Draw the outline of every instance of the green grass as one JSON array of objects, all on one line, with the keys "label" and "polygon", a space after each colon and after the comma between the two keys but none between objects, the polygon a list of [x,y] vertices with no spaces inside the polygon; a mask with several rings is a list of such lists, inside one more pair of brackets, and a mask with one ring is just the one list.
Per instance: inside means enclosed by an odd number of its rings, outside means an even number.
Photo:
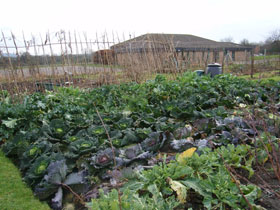
[{"label": "green grass", "polygon": [[267,55],[265,56],[255,56],[254,59],[257,60],[271,59],[275,58],[279,58],[280,60],[280,55]]},{"label": "green grass", "polygon": [[26,184],[22,181],[21,176],[19,170],[15,166],[9,159],[5,157],[2,151],[0,149],[0,209],[3,210],[50,210],[49,206],[45,203],[41,202],[35,198],[30,188],[28,188]]},{"label": "green grass", "polygon": [[[255,80],[256,82],[256,80],[267,81],[269,80],[280,81],[280,76],[275,76],[262,78],[256,77],[254,74],[254,78],[251,80]],[[251,79],[250,75],[244,75],[239,77],[246,79]]]},{"label": "green grass", "polygon": [[242,75],[238,77],[246,79],[255,80],[259,80],[266,81],[271,80],[280,81],[280,75],[279,70],[274,70],[276,71],[271,71],[259,73],[255,73],[253,77],[253,79],[251,79],[251,76],[249,75]]}]

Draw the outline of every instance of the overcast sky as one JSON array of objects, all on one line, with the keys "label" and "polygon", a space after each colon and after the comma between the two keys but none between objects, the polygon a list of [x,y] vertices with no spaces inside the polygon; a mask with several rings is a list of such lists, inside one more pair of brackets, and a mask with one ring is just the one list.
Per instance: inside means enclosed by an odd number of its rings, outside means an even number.
[{"label": "overcast sky", "polygon": [[53,32],[57,31],[61,29],[68,30],[75,30],[89,34],[102,33],[106,30],[109,33],[113,32],[115,33],[136,36],[147,33],[162,33],[191,34],[218,41],[226,37],[232,37],[236,43],[245,38],[252,42],[264,41],[272,30],[280,29],[280,0],[170,0],[43,0],[0,0],[1,9],[0,16],[0,29],[5,33],[11,30],[16,34],[22,31],[28,34],[32,33],[35,34],[44,33],[49,30]]}]

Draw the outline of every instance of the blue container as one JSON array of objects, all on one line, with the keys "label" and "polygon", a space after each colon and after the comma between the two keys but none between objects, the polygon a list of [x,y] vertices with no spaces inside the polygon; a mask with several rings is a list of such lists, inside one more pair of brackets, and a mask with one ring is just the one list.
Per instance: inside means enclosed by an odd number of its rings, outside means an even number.
[{"label": "blue container", "polygon": [[216,63],[212,64],[209,64],[206,69],[206,72],[204,73],[211,75],[209,76],[213,77],[217,75],[222,74],[222,66],[220,64]]},{"label": "blue container", "polygon": [[203,76],[205,72],[203,71],[205,70],[196,70],[195,73],[199,76]]}]

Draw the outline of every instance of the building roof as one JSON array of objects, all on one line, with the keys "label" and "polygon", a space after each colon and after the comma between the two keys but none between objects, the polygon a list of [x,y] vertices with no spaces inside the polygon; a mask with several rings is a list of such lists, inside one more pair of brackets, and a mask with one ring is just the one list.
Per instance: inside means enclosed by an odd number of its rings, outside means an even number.
[{"label": "building roof", "polygon": [[174,48],[178,51],[185,51],[218,50],[252,50],[252,47],[245,46],[229,42],[218,42],[200,37],[192,35],[180,34],[145,34],[118,44],[112,46],[111,48],[117,52],[137,51],[141,51],[151,49],[163,49]]}]

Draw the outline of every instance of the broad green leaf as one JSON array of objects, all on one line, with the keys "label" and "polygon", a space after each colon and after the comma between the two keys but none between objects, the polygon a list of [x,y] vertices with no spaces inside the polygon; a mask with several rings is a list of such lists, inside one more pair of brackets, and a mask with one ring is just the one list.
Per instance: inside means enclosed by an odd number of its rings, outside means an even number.
[{"label": "broad green leaf", "polygon": [[7,120],[3,120],[2,122],[6,127],[11,128],[15,128],[15,127],[17,124],[18,119],[7,118],[9,119]]},{"label": "broad green leaf", "polygon": [[205,190],[200,184],[200,182],[201,180],[194,178],[190,178],[186,179],[180,182],[183,184],[188,188],[192,188],[194,190],[198,193],[206,198],[211,197],[211,194],[205,191]]},{"label": "broad green leaf", "polygon": [[253,210],[267,210],[267,209],[259,205],[253,204],[251,204],[253,208]]},{"label": "broad green leaf", "polygon": [[261,196],[261,192],[260,188],[254,185],[250,185],[252,184],[246,186],[242,185],[241,188],[241,189],[245,196],[248,200],[251,204],[252,203],[258,198]]},{"label": "broad green leaf", "polygon": [[192,176],[192,175],[194,171],[191,167],[184,165],[178,165],[175,169],[175,171],[173,175],[172,176],[173,179],[176,179],[181,178],[187,176]]}]

